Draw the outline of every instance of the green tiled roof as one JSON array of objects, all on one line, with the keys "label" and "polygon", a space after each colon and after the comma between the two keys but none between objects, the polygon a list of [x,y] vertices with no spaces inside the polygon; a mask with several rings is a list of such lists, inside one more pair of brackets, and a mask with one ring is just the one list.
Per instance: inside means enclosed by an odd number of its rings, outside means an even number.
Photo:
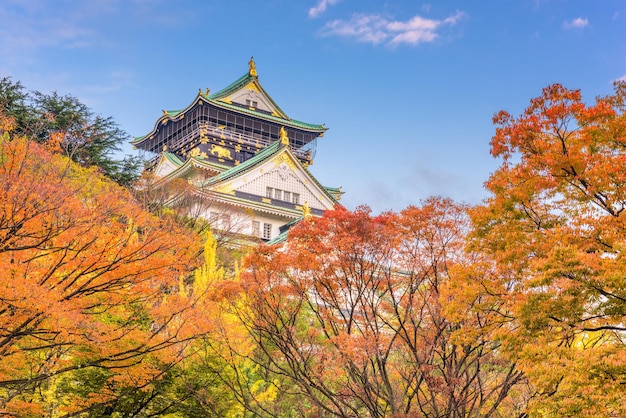
[{"label": "green tiled roof", "polygon": [[229,169],[231,167],[230,166],[205,159],[199,156],[189,157],[190,162],[192,160],[206,167],[214,168],[215,169],[224,171]]},{"label": "green tiled roof", "polygon": [[267,243],[268,245],[272,245],[282,243],[286,241],[288,236],[288,234],[291,228],[300,222],[304,219],[304,217],[300,217],[280,227],[282,229],[284,229],[278,236],[273,239],[268,241]]},{"label": "green tiled roof", "polygon": [[211,100],[218,100],[222,98],[226,97],[244,87],[251,82],[257,81],[257,86],[270,101],[273,106],[282,117],[279,119],[291,120],[264,89],[258,81],[258,76],[251,76],[248,72],[225,88],[207,97]]},{"label": "green tiled roof", "polygon": [[[168,110],[158,119],[153,128],[147,135],[134,137],[130,144],[138,144],[144,140],[149,136],[157,132],[160,122],[168,118],[172,119],[187,112],[197,104],[199,99],[216,106],[246,114],[283,125],[313,131],[323,132],[328,129],[323,125],[307,123],[289,118],[264,89],[258,81],[258,77],[252,75],[248,72],[226,87],[214,93],[206,94],[200,91],[192,103],[184,109]],[[223,101],[223,99],[243,88],[253,81],[258,88],[271,103],[277,112],[278,116],[273,115]]]},{"label": "green tiled roof", "polygon": [[[286,119],[247,108],[227,103],[217,99],[207,98],[204,94],[199,94],[199,97],[203,100],[216,106],[243,113],[256,117],[281,124],[281,125],[322,132],[328,130],[325,126],[317,124],[313,124],[300,121],[293,119]],[[132,140],[130,144],[136,144],[142,141],[151,134],[157,131],[160,121],[166,118],[173,118],[193,108],[196,104],[198,100],[194,100],[186,109],[173,111],[169,111],[158,119],[153,129],[149,134],[137,137]]]},{"label": "green tiled roof", "polygon": [[231,168],[211,178],[208,182],[210,184],[220,182],[244,172],[267,159],[271,157],[283,147],[280,141],[275,141],[275,142],[263,149],[251,158],[238,165]]},{"label": "green tiled roof", "polygon": [[175,154],[167,152],[164,152],[163,154],[169,161],[178,166],[182,166],[184,162],[178,158]]},{"label": "green tiled roof", "polygon": [[[213,177],[206,182],[205,185],[215,184],[226,180],[255,167],[257,165],[272,157],[286,146],[279,141],[275,141],[275,142],[263,149],[254,156],[240,164],[229,169]],[[312,180],[320,189],[325,191],[327,195],[334,203],[339,203],[335,196],[336,193],[329,192],[328,188],[322,186],[306,167],[302,166],[304,170]]]},{"label": "green tiled roof", "polygon": [[142,135],[144,136],[134,137],[132,138],[134,139],[129,142],[132,144],[137,143],[142,141],[142,140],[148,136],[149,135]]},{"label": "green tiled roof", "polygon": [[210,94],[208,98],[213,99],[218,99],[226,97],[248,84],[251,81],[255,79],[255,77],[249,75],[249,73],[247,73],[226,87],[213,94]]},{"label": "green tiled roof", "polygon": [[341,196],[345,193],[341,190],[341,187],[337,188],[330,187],[324,186],[324,188],[328,194],[330,194],[336,201],[340,200]]},{"label": "green tiled roof", "polygon": [[213,104],[243,113],[245,113],[259,118],[264,119],[288,126],[298,127],[305,129],[321,131],[326,131],[327,129],[325,126],[317,124],[312,124],[292,119],[286,119],[243,107],[227,103],[219,100],[208,99],[204,98],[209,102]]},{"label": "green tiled roof", "polygon": [[266,243],[268,245],[273,245],[282,243],[286,241],[288,236],[289,230],[288,230],[279,234],[278,236],[271,240]]}]

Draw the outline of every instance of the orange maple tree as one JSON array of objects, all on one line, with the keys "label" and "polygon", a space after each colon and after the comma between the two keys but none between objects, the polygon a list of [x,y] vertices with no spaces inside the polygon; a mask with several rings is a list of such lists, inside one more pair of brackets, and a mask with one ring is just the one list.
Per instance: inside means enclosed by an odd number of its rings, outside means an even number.
[{"label": "orange maple tree", "polygon": [[[142,387],[160,374],[160,365],[175,360],[178,354],[177,344],[192,336],[179,319],[187,310],[167,294],[178,288],[179,278],[193,268],[199,249],[197,239],[165,218],[160,219],[148,213],[135,203],[128,192],[100,175],[95,168],[81,168],[62,155],[49,152],[54,146],[53,140],[47,143],[47,149],[25,138],[13,137],[11,119],[4,117],[0,129],[0,269],[2,276],[0,291],[0,411],[21,415],[27,412],[37,414],[79,411],[112,398],[119,386]],[[92,373],[90,386],[78,376],[88,371]],[[58,397],[55,391],[61,386],[66,391]]]},{"label": "orange maple tree", "polygon": [[503,110],[493,118],[497,128],[491,144],[493,156],[502,158],[502,164],[486,184],[492,195],[483,205],[472,211],[476,227],[475,245],[497,260],[500,288],[506,288],[502,313],[513,320],[505,337],[506,349],[528,376],[534,388],[529,411],[560,416],[622,416],[626,414],[624,399],[626,383],[626,280],[624,274],[626,270],[626,124],[625,104],[626,83],[615,84],[615,93],[607,97],[599,97],[592,105],[584,103],[579,90],[569,90],[560,85],[547,86],[520,116],[514,117]]},{"label": "orange maple tree", "polygon": [[290,231],[285,246],[260,246],[248,259],[242,281],[249,304],[241,316],[257,346],[256,362],[274,375],[288,378],[290,384],[283,391],[295,397],[294,405],[307,405],[299,413],[309,416],[323,415],[342,416],[488,416],[516,409],[509,396],[524,379],[514,364],[501,358],[493,334],[502,323],[496,316],[498,301],[483,292],[484,262],[464,251],[465,235],[469,227],[466,209],[447,200],[432,198],[419,207],[410,207],[398,214],[389,213],[373,216],[363,207],[351,212],[340,207],[326,213],[321,219],[307,218]]}]

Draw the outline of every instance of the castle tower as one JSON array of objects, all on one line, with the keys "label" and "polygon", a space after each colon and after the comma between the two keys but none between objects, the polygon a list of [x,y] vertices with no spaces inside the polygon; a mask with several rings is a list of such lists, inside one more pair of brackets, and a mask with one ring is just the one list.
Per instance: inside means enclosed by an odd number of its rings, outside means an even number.
[{"label": "castle tower", "polygon": [[340,189],[321,186],[307,168],[313,161],[317,139],[327,130],[326,126],[303,122],[289,118],[260,84],[255,63],[251,57],[248,72],[225,88],[215,93],[200,90],[190,105],[181,110],[164,110],[151,132],[132,141],[133,146],[153,154],[151,170],[157,180],[157,186],[162,186],[181,178],[193,186],[193,194],[199,199],[193,210],[209,221],[215,230],[233,232],[239,236],[258,237],[265,241],[281,239],[289,226],[302,217],[304,212],[319,216],[338,202],[342,193]]}]

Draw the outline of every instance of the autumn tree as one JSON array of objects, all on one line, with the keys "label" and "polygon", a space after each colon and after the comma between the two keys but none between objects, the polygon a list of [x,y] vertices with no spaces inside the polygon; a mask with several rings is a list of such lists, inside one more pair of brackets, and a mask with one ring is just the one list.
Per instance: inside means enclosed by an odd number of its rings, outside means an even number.
[{"label": "autumn tree", "polygon": [[180,360],[180,345],[196,336],[181,318],[191,307],[175,294],[181,277],[185,277],[193,266],[199,249],[196,238],[166,218],[159,219],[143,210],[131,197],[129,192],[103,177],[94,169],[81,168],[62,153],[55,154],[33,141],[11,134],[16,122],[12,117],[3,116],[0,120],[3,133],[0,140],[0,267],[3,282],[0,288],[0,412],[19,415],[87,412],[95,405],[106,405],[124,388],[150,387],[163,372],[163,368]]},{"label": "autumn tree", "polygon": [[489,263],[465,252],[464,246],[468,223],[465,208],[445,199],[430,199],[420,207],[410,207],[398,214],[387,213],[372,217],[367,207],[351,212],[339,207],[320,218],[308,218],[292,229],[285,246],[260,246],[249,259],[242,279],[249,305],[239,314],[257,345],[256,363],[280,379],[278,397],[290,397],[292,404],[302,407],[295,413],[305,416],[496,416],[503,413],[513,415],[516,409],[512,396],[524,379],[514,364],[501,358],[495,332],[502,324],[497,313],[498,299],[484,291]]},{"label": "autumn tree", "polygon": [[626,83],[618,82],[613,95],[598,98],[591,105],[583,102],[580,91],[567,89],[559,84],[547,86],[518,118],[503,111],[494,116],[496,131],[491,143],[492,156],[502,158],[502,164],[486,184],[492,196],[472,212],[476,227],[475,246],[497,260],[499,283],[508,290],[503,295],[503,314],[511,319],[504,346],[509,354],[527,374],[534,388],[529,412],[558,416],[626,416],[626,325],[626,258],[624,252],[626,241],[626,121],[625,107]]},{"label": "autumn tree", "polygon": [[219,266],[216,240],[209,232],[203,250],[204,262],[191,276],[180,281],[177,292],[168,294],[169,298],[174,297],[179,305],[187,307],[185,313],[175,320],[185,322],[185,328],[192,331],[193,338],[180,345],[180,361],[169,364],[167,368],[163,368],[163,376],[154,384],[132,390],[119,391],[118,396],[106,403],[90,408],[89,415],[95,417],[111,414],[149,416],[215,417],[220,418],[266,415],[284,416],[265,412],[276,410],[276,392],[273,380],[265,381],[259,367],[250,359],[255,347],[245,328],[233,310],[245,309],[246,303],[241,293],[237,274],[229,276],[224,268]]},{"label": "autumn tree", "polygon": [[218,241],[209,232],[204,248],[204,264],[195,271],[193,282],[180,288],[186,297],[195,300],[194,306],[198,328],[207,328],[211,332],[197,332],[200,337],[187,346],[185,359],[178,367],[180,373],[174,383],[178,393],[186,394],[193,393],[186,401],[178,402],[174,410],[178,410],[187,416],[226,417],[258,416],[269,409],[274,404],[276,391],[272,382],[265,381],[257,366],[251,359],[255,346],[235,312],[247,309],[247,303],[244,295],[240,292],[239,271],[235,265],[235,275],[229,275],[218,259]]}]

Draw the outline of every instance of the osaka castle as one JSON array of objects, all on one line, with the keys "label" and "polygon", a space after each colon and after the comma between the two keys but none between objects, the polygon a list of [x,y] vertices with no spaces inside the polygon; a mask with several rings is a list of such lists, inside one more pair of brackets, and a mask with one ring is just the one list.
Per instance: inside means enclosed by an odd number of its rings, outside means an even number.
[{"label": "osaka castle", "polygon": [[[182,180],[188,185],[195,202],[188,209],[208,221],[216,232],[228,232],[245,239],[256,238],[266,241],[281,241],[289,227],[305,216],[321,216],[325,210],[332,209],[341,198],[341,189],[322,186],[306,168],[313,163],[318,138],[322,137],[327,129],[324,125],[309,123],[290,118],[261,86],[253,59],[250,59],[248,72],[226,87],[214,93],[200,90],[187,107],[181,110],[164,110],[149,133],[132,141],[133,147],[149,152],[152,157],[150,167],[154,180],[153,187],[167,189],[168,184]],[[166,199],[174,206],[181,197],[174,193]]]}]

